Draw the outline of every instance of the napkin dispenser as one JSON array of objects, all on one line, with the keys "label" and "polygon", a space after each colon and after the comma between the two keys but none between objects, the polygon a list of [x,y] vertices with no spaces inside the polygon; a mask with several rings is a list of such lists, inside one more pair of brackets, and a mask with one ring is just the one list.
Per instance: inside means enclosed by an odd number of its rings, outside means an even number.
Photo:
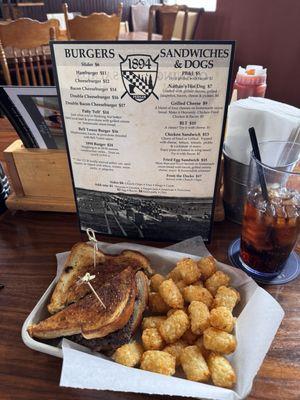
[{"label": "napkin dispenser", "polygon": [[225,214],[232,221],[240,224],[242,221],[244,203],[247,193],[247,182],[249,166],[241,163],[230,158],[226,150],[225,144],[223,148],[224,166],[224,176],[223,199]]}]

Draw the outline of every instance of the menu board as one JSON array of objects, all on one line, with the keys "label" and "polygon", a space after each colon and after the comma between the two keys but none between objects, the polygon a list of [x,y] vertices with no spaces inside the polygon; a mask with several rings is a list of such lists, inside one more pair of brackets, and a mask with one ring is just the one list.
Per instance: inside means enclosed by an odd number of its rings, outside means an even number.
[{"label": "menu board", "polygon": [[62,112],[80,225],[83,230],[89,227],[102,234],[165,241],[176,241],[199,235],[206,240],[210,239],[217,175],[227,106],[234,42],[140,42],[116,42],[54,42],[51,46],[58,91]]}]

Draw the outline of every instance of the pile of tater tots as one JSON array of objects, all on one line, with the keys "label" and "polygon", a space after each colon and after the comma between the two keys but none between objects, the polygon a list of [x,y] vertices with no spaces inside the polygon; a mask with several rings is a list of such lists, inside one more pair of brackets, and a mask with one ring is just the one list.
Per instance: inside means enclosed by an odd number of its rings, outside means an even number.
[{"label": "pile of tater tots", "polygon": [[240,299],[239,292],[230,286],[230,277],[221,271],[217,271],[215,259],[211,256],[203,258],[198,261],[188,258],[178,261],[174,269],[166,277],[159,274],[153,275],[150,282],[149,307],[149,316],[143,318],[142,327],[141,343],[133,341],[118,348],[113,355],[114,360],[119,363],[131,367],[140,366],[141,369],[172,376],[178,370],[182,369],[187,379],[199,382],[210,382],[219,387],[232,388],[236,382],[236,376],[233,368],[225,356],[234,352],[237,345],[236,339],[233,333],[235,323],[235,319],[232,314],[234,308]]}]

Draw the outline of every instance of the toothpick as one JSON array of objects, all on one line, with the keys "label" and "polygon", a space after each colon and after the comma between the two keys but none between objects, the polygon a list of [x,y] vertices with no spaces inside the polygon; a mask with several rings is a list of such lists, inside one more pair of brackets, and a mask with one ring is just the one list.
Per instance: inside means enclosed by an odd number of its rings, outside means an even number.
[{"label": "toothpick", "polygon": [[93,293],[99,301],[104,308],[106,309],[106,307],[105,305],[99,296],[94,289],[90,282],[91,280],[95,279],[96,276],[94,275],[90,275],[90,274],[88,271],[84,276],[80,278],[81,281],[87,283],[92,291]]},{"label": "toothpick", "polygon": [[98,251],[98,242],[96,238],[95,231],[92,229],[87,227],[86,232],[88,236],[89,241],[93,242],[94,246],[94,268],[96,268],[96,251]]}]

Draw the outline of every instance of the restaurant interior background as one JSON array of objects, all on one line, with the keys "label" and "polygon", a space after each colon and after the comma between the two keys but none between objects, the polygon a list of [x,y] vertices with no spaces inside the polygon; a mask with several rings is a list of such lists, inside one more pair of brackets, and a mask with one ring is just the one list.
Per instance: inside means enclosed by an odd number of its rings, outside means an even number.
[{"label": "restaurant interior background", "polygon": [[[267,97],[285,103],[300,107],[299,84],[297,78],[300,62],[300,44],[299,35],[295,35],[295,27],[299,25],[300,5],[299,0],[216,0],[211,0],[212,4],[217,6],[215,11],[206,11],[200,20],[193,39],[222,40],[236,40],[236,48],[233,75],[234,78],[239,65],[244,66],[250,62],[264,65],[268,70],[268,87]],[[111,14],[117,10],[118,0],[68,0],[69,11],[80,11],[84,16],[96,11]],[[62,13],[62,0],[46,0],[43,7],[22,7],[22,16],[45,21],[47,13]],[[130,6],[138,2],[135,0],[123,0],[123,9],[122,20],[130,20]],[[191,0],[192,7],[201,7],[211,1],[195,1]],[[148,0],[148,4],[162,3],[162,1]],[[188,1],[179,1],[180,4],[184,3],[188,5]],[[2,4],[9,3],[1,1]]]}]

